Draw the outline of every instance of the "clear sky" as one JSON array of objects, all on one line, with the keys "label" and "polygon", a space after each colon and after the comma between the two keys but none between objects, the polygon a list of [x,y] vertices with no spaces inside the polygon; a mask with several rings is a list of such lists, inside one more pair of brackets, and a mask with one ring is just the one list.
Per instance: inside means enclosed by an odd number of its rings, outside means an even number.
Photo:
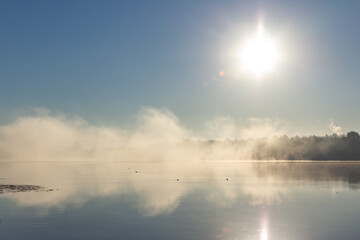
[{"label": "clear sky", "polygon": [[[176,114],[184,125],[192,129],[200,129],[208,120],[217,116],[228,116],[240,122],[250,118],[276,118],[289,123],[298,131],[321,133],[328,131],[329,119],[333,120],[345,130],[360,130],[360,78],[360,13],[360,1],[330,1],[0,1],[0,123],[4,124],[12,121],[19,113],[39,107],[69,115],[78,115],[93,124],[106,125],[131,125],[132,117],[143,107],[167,108]],[[277,39],[282,58],[272,73],[258,81],[249,76],[231,74],[236,66],[231,55],[245,38],[255,31],[260,19],[270,35]],[[219,76],[220,71],[224,72],[225,76]]]}]

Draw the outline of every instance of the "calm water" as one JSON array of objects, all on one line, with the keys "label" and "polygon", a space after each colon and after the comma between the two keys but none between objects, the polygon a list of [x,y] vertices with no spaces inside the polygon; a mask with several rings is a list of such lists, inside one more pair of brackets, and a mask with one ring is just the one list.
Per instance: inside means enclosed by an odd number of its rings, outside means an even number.
[{"label": "calm water", "polygon": [[300,162],[296,163],[236,162],[195,162],[189,163],[185,162],[76,162],[69,163],[51,162],[0,162],[0,184],[32,184],[41,185],[54,191],[40,191],[0,194],[0,239],[258,239],[263,240],[278,239],[360,239],[360,163],[351,162],[343,163]]}]

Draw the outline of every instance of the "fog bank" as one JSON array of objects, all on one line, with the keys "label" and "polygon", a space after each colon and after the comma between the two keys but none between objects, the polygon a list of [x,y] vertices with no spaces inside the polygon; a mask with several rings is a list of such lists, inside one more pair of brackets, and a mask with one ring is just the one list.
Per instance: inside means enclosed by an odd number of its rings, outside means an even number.
[{"label": "fog bank", "polygon": [[168,110],[149,108],[143,108],[137,116],[134,130],[109,127],[94,126],[80,118],[70,118],[43,113],[33,116],[25,116],[19,118],[11,124],[0,126],[0,160],[11,161],[96,161],[192,161],[215,160],[360,160],[360,138],[356,132],[352,132],[347,135],[341,135],[341,128],[331,122],[330,127],[334,134],[330,136],[318,137],[314,136],[302,137],[287,137],[283,122],[278,119],[262,119],[250,118],[245,127],[239,126],[230,117],[217,117],[205,123],[206,131],[200,136],[182,125],[176,115]]}]

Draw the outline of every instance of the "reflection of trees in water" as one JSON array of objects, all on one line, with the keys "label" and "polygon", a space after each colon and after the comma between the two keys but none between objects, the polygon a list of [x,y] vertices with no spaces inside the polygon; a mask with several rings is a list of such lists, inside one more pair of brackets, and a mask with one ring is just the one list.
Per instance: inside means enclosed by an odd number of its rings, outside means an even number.
[{"label": "reflection of trees in water", "polygon": [[333,163],[310,162],[308,163],[304,162],[275,163],[277,162],[269,163],[265,163],[254,163],[253,165],[254,173],[259,177],[274,177],[279,178],[285,180],[297,180],[320,181],[342,181],[347,182],[352,189],[358,189],[360,181],[360,163],[349,162],[347,163]]},{"label": "reflection of trees in water", "polygon": [[[164,162],[114,162],[87,162],[69,163],[34,162],[0,163],[0,175],[7,175],[6,181],[11,182],[17,185],[7,185],[6,189],[34,189],[28,186],[39,186],[37,185],[18,185],[22,183],[40,184],[53,188],[48,188],[16,194],[4,194],[3,197],[10,197],[23,206],[65,206],[72,204],[79,206],[94,198],[119,195],[134,197],[134,203],[141,214],[147,216],[155,216],[161,214],[168,214],[178,208],[185,196],[197,192],[205,193],[204,199],[214,203],[218,206],[225,207],[235,204],[237,200],[246,196],[250,204],[257,205],[280,203],[288,193],[289,185],[295,182],[295,187],[317,182],[322,186],[326,186],[336,190],[348,188],[352,190],[358,189],[360,184],[360,162],[303,162],[289,161],[285,162],[267,161],[260,162],[252,161],[184,161]],[[129,174],[129,167],[133,174]]]},{"label": "reflection of trees in water", "polygon": [[271,142],[267,139],[256,140],[255,146],[253,152],[253,159],[257,159],[262,160],[266,159],[285,160],[360,160],[360,138],[358,133],[353,131],[344,136],[335,135],[320,137],[316,136],[300,137],[296,136],[290,138],[286,136],[275,138]]}]

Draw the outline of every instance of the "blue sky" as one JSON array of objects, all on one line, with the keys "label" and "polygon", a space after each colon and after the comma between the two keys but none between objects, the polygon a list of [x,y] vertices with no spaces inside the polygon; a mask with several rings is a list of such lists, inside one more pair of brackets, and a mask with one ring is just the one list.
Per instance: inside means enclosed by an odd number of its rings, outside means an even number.
[{"label": "blue sky", "polygon": [[[360,114],[358,110],[360,82],[360,29],[357,25],[360,21],[360,1],[1,1],[0,9],[0,124],[11,122],[19,114],[34,108],[45,108],[53,112],[79,116],[94,124],[105,125],[131,125],[132,117],[143,107],[168,108],[176,114],[182,123],[192,129],[199,129],[210,119],[216,116],[229,116],[237,120],[244,121],[249,118],[277,118],[288,122],[300,131],[326,132],[330,117],[345,130],[360,130]],[[260,83],[248,77],[219,77],[217,72],[231,68],[231,60],[226,54],[255,28],[260,17],[266,29],[280,41],[280,47],[286,57],[277,67],[276,74],[265,76]]]}]

